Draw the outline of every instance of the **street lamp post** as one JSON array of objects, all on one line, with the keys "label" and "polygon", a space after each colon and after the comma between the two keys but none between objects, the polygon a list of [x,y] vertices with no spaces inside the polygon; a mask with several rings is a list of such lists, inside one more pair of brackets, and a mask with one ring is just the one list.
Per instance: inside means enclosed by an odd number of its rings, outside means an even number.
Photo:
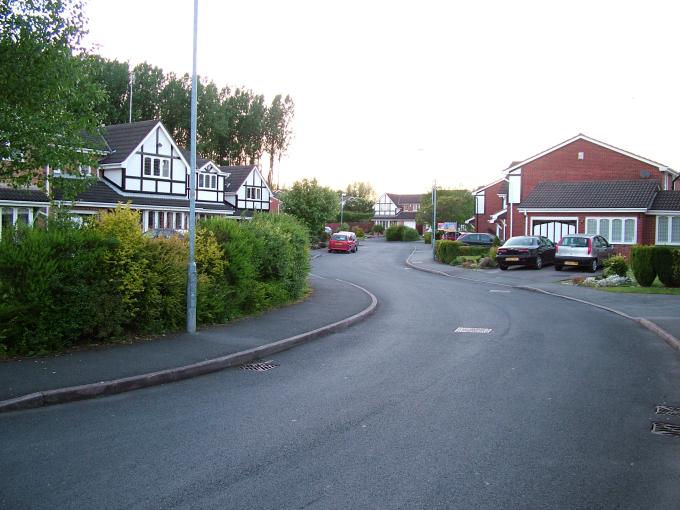
[{"label": "street lamp post", "polygon": [[432,192],[433,219],[432,228],[432,252],[433,260],[436,260],[436,242],[437,220],[437,215],[436,211],[437,207],[437,196],[436,181],[434,181]]},{"label": "street lamp post", "polygon": [[345,193],[341,193],[341,198],[340,202],[341,208],[340,227],[342,230],[343,218],[344,208],[345,200],[344,200],[346,195]]}]

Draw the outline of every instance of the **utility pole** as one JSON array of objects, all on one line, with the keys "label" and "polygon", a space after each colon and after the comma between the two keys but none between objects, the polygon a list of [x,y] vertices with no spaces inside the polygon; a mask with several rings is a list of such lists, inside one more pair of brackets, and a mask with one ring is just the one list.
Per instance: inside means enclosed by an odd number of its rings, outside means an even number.
[{"label": "utility pole", "polygon": [[433,216],[432,231],[432,242],[433,260],[436,260],[436,243],[437,221],[437,215],[436,211],[437,207],[437,198],[436,179],[433,184],[432,193]]},{"label": "utility pole", "polygon": [[189,196],[190,207],[189,212],[189,252],[187,298],[187,332],[191,334],[196,333],[197,274],[195,256],[195,223],[196,173],[196,142],[197,120],[197,73],[196,69],[197,51],[198,0],[194,0],[193,48],[193,60],[191,102],[191,120],[190,165]]},{"label": "utility pole", "polygon": [[133,90],[133,86],[135,82],[135,78],[134,71],[131,71],[129,75],[129,85],[130,89],[129,104],[129,123],[133,122],[132,121],[132,102]]}]

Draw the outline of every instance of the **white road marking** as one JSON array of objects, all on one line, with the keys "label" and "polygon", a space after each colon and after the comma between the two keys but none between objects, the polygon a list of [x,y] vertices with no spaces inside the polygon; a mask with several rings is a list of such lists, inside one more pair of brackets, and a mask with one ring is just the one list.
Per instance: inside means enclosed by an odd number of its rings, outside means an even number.
[{"label": "white road marking", "polygon": [[453,332],[460,333],[482,333],[487,334],[489,333],[493,330],[489,328],[475,328],[463,327],[459,327]]},{"label": "white road marking", "polygon": [[509,293],[512,291],[508,290],[504,290],[492,289],[488,291],[494,293]]}]

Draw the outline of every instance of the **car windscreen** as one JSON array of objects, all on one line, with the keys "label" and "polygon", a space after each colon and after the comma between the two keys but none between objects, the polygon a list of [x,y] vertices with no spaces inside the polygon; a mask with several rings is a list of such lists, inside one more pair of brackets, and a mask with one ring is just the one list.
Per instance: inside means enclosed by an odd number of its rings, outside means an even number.
[{"label": "car windscreen", "polygon": [[588,247],[588,238],[580,237],[564,237],[561,242],[561,246],[580,247]]},{"label": "car windscreen", "polygon": [[331,237],[332,240],[341,241],[345,241],[347,240],[347,236],[343,235],[335,234]]},{"label": "car windscreen", "polygon": [[503,246],[528,246],[537,245],[539,241],[535,238],[529,237],[515,237],[517,238],[512,238],[507,241]]}]

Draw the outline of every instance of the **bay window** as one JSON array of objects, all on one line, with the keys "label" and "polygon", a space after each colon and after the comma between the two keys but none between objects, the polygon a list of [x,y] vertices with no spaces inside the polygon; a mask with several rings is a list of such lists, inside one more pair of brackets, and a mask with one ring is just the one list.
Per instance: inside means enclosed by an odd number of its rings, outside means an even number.
[{"label": "bay window", "polygon": [[586,234],[593,235],[601,235],[611,243],[616,244],[636,244],[637,218],[624,218],[586,218]]}]

